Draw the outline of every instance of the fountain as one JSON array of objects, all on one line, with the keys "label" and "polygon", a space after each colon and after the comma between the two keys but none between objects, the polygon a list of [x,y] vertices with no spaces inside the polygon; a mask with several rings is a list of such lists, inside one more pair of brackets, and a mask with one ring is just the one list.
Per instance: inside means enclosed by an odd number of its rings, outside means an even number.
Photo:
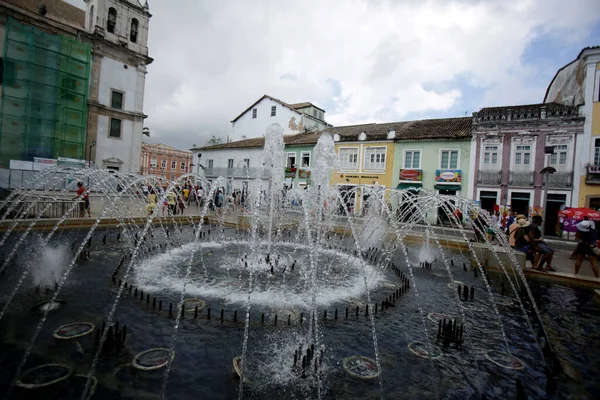
[{"label": "fountain", "polygon": [[[570,289],[527,283],[519,260],[499,233],[501,247],[477,241],[472,228],[454,218],[457,207],[467,216],[476,213],[484,224],[494,226],[489,215],[468,199],[438,195],[422,190],[418,194],[380,187],[356,187],[355,199],[369,197],[359,216],[352,214],[338,189],[328,183],[337,163],[332,137],[324,133],[315,149],[309,189],[283,191],[283,146],[280,126],[269,126],[265,141],[264,178],[249,182],[244,214],[232,208],[218,215],[210,211],[208,200],[199,205],[192,201],[183,215],[171,215],[159,206],[150,215],[139,189],[143,184],[179,194],[188,180],[203,186],[209,200],[224,180],[211,183],[191,173],[172,183],[160,177],[64,168],[44,172],[0,203],[0,351],[0,392],[6,398],[198,398],[374,398],[475,398],[514,397],[545,398],[550,392],[586,397],[599,388],[576,383],[578,373],[600,371],[600,365],[573,359],[569,345],[556,338],[565,327],[545,313],[549,309],[569,320],[582,321],[581,332],[599,328],[600,322],[592,312],[569,311],[588,298]],[[77,181],[82,181],[90,193],[95,218],[77,218],[78,202],[66,202]],[[425,216],[440,209],[453,226],[434,226]],[[589,345],[587,335],[572,335],[574,346]],[[567,296],[572,298],[567,318],[560,302]],[[58,213],[49,213],[59,201],[64,204]]]}]

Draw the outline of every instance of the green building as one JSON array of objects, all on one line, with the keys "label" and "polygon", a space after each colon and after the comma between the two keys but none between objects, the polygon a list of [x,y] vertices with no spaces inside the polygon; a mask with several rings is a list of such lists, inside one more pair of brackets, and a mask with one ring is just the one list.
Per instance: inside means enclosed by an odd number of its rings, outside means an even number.
[{"label": "green building", "polygon": [[292,135],[286,141],[285,150],[287,159],[286,162],[286,169],[285,174],[286,182],[295,188],[304,188],[310,184],[311,167],[313,166],[313,150],[322,132]]},{"label": "green building", "polygon": [[76,159],[85,159],[86,123],[91,54],[89,45],[61,35],[47,33],[32,26],[22,24],[9,16],[1,46],[2,60],[2,71],[0,111],[0,167],[7,168],[10,160],[33,161],[35,157],[53,159],[61,157]]}]

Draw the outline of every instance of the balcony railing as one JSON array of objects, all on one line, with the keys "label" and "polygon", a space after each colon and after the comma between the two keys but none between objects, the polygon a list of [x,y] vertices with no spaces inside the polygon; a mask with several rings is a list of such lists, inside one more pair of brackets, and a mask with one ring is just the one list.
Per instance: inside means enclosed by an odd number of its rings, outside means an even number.
[{"label": "balcony railing", "polygon": [[509,171],[509,184],[513,186],[518,186],[525,187],[534,185],[534,171]]},{"label": "balcony railing", "polygon": [[501,183],[501,171],[491,171],[479,170],[478,174],[478,178],[477,182],[480,184],[485,185],[497,185]]},{"label": "balcony railing", "polygon": [[205,168],[204,172],[207,177],[217,177],[222,176],[228,178],[238,178],[242,179],[247,178],[253,179],[257,178],[261,178],[265,179],[269,177],[269,171],[262,168],[251,167],[249,168],[236,168],[216,167],[211,168]]},{"label": "balcony railing", "polygon": [[587,167],[586,174],[586,184],[600,184],[600,166],[594,165],[592,165]]},{"label": "balcony railing", "polygon": [[548,175],[548,188],[555,189],[571,189],[573,186],[573,171],[567,172],[558,172]]}]

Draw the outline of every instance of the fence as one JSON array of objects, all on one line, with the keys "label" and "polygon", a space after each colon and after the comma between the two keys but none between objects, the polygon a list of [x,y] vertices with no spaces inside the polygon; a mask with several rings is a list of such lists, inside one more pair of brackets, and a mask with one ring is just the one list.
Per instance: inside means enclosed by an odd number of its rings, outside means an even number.
[{"label": "fence", "polygon": [[35,218],[42,212],[41,218],[61,218],[72,206],[73,210],[67,215],[70,217],[79,217],[79,207],[74,205],[75,201],[71,200],[61,200],[37,198],[33,198],[30,200],[11,202],[7,202],[4,209],[0,210],[0,215],[2,215],[9,209],[14,206],[14,208],[8,216],[9,219],[18,217],[23,218]]}]

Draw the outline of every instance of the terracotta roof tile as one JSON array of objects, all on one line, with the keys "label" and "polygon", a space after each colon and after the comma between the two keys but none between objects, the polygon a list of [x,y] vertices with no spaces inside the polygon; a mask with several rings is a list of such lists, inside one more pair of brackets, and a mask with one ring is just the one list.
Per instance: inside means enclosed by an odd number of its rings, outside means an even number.
[{"label": "terracotta roof tile", "polygon": [[42,3],[47,7],[47,13],[44,17],[81,29],[85,27],[85,11],[61,0],[2,0],[0,4],[5,3],[18,9],[24,10],[41,16],[38,11]]}]

